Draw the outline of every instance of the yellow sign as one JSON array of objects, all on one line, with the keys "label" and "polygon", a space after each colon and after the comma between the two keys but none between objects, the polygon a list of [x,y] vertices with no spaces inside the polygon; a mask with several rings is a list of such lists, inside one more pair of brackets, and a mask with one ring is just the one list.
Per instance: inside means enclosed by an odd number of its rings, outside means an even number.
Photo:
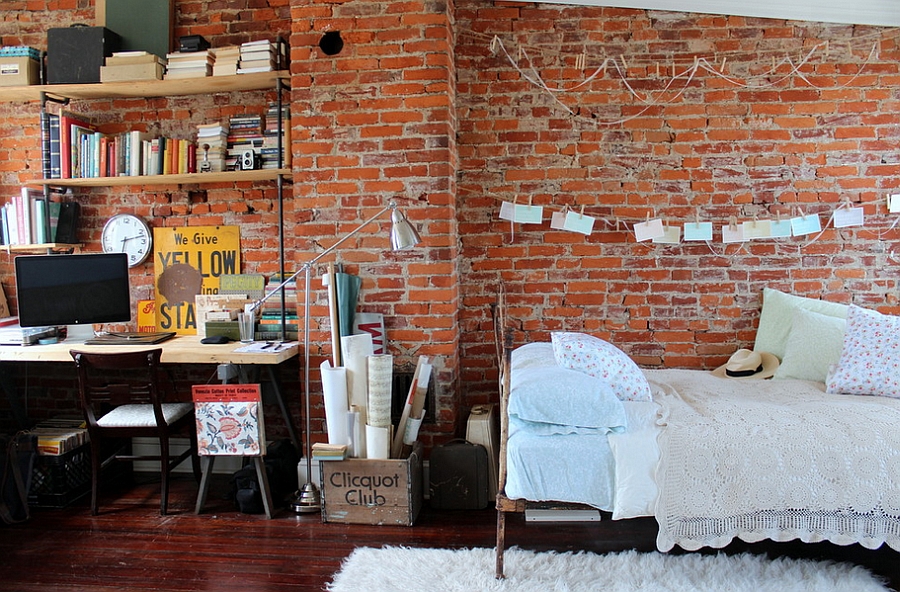
[{"label": "yellow sign", "polygon": [[197,320],[195,306],[195,296],[199,294],[213,295],[218,293],[220,276],[240,273],[240,239],[238,226],[207,226],[203,227],[154,228],[154,266],[156,293],[156,330],[175,332],[179,334],[197,334]]}]

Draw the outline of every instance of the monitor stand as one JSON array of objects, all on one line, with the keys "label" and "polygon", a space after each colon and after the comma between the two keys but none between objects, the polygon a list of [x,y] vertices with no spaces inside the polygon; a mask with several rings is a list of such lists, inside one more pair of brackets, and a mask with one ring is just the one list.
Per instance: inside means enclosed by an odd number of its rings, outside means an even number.
[{"label": "monitor stand", "polygon": [[67,325],[67,336],[65,340],[67,342],[78,342],[82,343],[94,337],[94,330],[92,324],[77,324],[73,325]]}]

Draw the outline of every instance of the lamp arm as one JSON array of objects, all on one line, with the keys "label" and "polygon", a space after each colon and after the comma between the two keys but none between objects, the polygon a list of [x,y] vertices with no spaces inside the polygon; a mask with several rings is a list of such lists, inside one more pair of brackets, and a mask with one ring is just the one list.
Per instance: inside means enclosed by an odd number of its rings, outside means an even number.
[{"label": "lamp arm", "polygon": [[374,221],[387,212],[396,209],[397,205],[392,199],[388,205],[372,216],[350,232],[312,259],[306,262],[295,272],[262,298],[256,301],[250,308],[250,312],[255,312],[271,297],[279,292],[288,284],[293,281],[302,273],[311,268],[324,257],[331,253],[347,240],[360,232],[369,224]]}]

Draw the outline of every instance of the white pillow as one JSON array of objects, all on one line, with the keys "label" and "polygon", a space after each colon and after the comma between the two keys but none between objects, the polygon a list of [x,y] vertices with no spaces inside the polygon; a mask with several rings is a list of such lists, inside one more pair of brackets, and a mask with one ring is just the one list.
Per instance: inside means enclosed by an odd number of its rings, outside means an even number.
[{"label": "white pillow", "polygon": [[825,382],[831,367],[838,362],[841,355],[845,330],[847,323],[845,319],[825,315],[798,308],[794,312],[789,332],[786,340],[784,356],[780,365],[774,375],[774,379],[787,379],[789,378]]},{"label": "white pillow", "polygon": [[552,345],[547,342],[533,342],[521,346],[511,351],[510,366],[512,370],[519,368],[557,366],[556,361],[554,357]]},{"label": "white pillow", "polygon": [[646,378],[637,365],[622,351],[613,345],[601,339],[582,333],[555,332],[550,335],[557,364],[562,367],[580,371],[608,382],[614,390],[618,398],[624,401],[652,401],[649,385]]},{"label": "white pillow", "polygon": [[771,353],[783,360],[785,353],[785,346],[792,322],[794,311],[798,308],[837,318],[847,318],[847,305],[792,295],[769,288],[763,288],[763,303],[754,347],[754,351],[763,351]]},{"label": "white pillow", "polygon": [[[517,369],[511,373],[510,384],[509,415],[528,422],[585,428],[593,428],[608,431],[623,430],[627,424],[623,405],[608,382],[574,370],[554,366],[550,367],[529,367]],[[569,433],[572,431],[554,429],[552,433]]]},{"label": "white pillow", "polygon": [[896,398],[900,398],[900,317],[881,314],[875,311],[851,305],[849,311],[841,356],[837,366],[826,382],[826,392],[831,393],[839,393],[861,395],[876,395]]}]

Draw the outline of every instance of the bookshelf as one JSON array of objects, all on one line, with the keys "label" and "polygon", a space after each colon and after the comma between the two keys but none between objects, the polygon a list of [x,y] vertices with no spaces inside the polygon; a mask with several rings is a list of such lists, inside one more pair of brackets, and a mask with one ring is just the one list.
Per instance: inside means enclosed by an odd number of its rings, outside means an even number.
[{"label": "bookshelf", "polygon": [[[290,73],[286,69],[259,73],[177,79],[98,83],[94,84],[60,84],[0,87],[0,102],[41,102],[42,121],[47,101],[65,104],[73,100],[113,99],[122,98],[149,99],[153,98],[253,91],[275,89],[278,95],[278,112],[282,113],[283,91],[289,88]],[[42,178],[25,182],[27,186],[43,187],[46,195],[51,187],[87,188],[132,186],[136,185],[151,186],[269,181],[276,182],[279,206],[279,257],[283,271],[284,261],[283,242],[283,181],[291,179],[291,170],[283,168],[176,174],[82,178]],[[7,245],[1,247],[8,252],[58,252],[76,250],[82,245],[47,243],[49,244]],[[283,151],[290,150],[290,146],[284,146]]]}]

